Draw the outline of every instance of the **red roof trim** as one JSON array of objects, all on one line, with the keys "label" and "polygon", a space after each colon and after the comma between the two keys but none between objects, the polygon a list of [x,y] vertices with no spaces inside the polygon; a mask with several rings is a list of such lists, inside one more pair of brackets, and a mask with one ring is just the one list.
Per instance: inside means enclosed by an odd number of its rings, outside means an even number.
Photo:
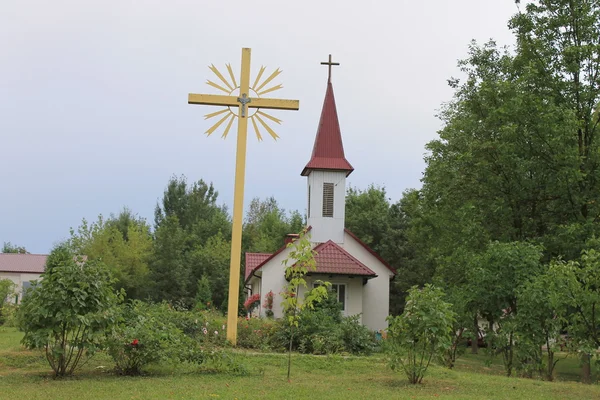
[{"label": "red roof trim", "polygon": [[272,254],[266,259],[261,263],[248,272],[248,276],[246,278],[245,283],[247,283],[254,273],[271,260],[277,255],[287,248],[287,245],[284,245],[274,253]]},{"label": "red roof trim", "polygon": [[273,254],[269,253],[252,253],[246,252],[245,255],[245,280],[250,276],[253,269],[263,261],[268,258]]},{"label": "red roof trim", "polygon": [[396,275],[397,271],[386,261],[378,254],[362,241],[354,234],[346,228],[344,230],[364,248],[368,251],[374,256],[385,266],[395,275]]},{"label": "red roof trim", "polygon": [[[309,271],[310,274],[321,274],[344,275],[349,275],[366,276],[377,277],[376,273],[369,268],[360,261],[353,256],[347,251],[336,243],[331,240],[326,241],[328,242],[321,243],[313,249],[317,254],[315,258],[317,259],[316,271]],[[328,247],[332,247],[339,252],[348,258],[352,262],[354,263],[356,268],[362,270],[361,273],[354,272],[332,271],[319,271],[319,261],[318,259],[321,251]]]}]

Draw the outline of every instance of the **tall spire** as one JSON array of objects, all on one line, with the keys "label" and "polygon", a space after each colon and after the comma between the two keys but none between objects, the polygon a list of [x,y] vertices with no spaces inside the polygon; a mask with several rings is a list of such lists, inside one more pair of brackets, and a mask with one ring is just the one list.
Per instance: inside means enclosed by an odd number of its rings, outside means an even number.
[{"label": "tall spire", "polygon": [[333,89],[331,81],[331,65],[339,65],[339,63],[331,63],[331,54],[328,62],[322,62],[321,64],[329,66],[329,71],[327,88],[317,133],[315,140],[311,159],[304,168],[301,174],[303,176],[307,176],[311,170],[329,170],[346,171],[348,176],[354,169],[345,157]]}]

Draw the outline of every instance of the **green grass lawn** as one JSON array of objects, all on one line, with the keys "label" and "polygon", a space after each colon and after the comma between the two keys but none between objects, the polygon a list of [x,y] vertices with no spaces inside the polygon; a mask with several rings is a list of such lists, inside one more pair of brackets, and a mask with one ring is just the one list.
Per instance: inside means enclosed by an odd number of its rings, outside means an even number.
[{"label": "green grass lawn", "polygon": [[[570,398],[593,399],[600,398],[600,386],[567,381],[551,382],[529,379],[505,378],[499,361],[486,366],[483,355],[467,355],[458,362],[455,371],[433,365],[421,385],[409,385],[404,376],[389,369],[382,357],[326,357],[293,355],[292,383],[286,381],[286,356],[277,354],[260,354],[239,352],[238,356],[251,372],[245,376],[210,373],[188,365],[158,366],[150,370],[147,376],[134,378],[114,376],[110,370],[113,364],[104,354],[98,355],[73,378],[54,380],[50,377],[49,368],[40,353],[23,350],[18,343],[22,334],[13,329],[0,327],[0,399],[237,399],[363,399],[561,399]],[[574,361],[563,365],[563,371],[579,370],[576,360],[564,360],[559,363]],[[579,378],[577,374],[564,374],[564,380]],[[563,374],[559,371],[559,379],[563,379]]]}]

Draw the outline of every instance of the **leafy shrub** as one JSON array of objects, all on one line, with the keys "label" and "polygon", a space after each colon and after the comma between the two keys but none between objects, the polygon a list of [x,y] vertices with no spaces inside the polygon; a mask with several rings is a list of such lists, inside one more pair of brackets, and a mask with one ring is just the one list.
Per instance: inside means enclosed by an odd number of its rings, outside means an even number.
[{"label": "leafy shrub", "polygon": [[277,346],[274,340],[278,330],[281,329],[281,324],[275,321],[269,319],[253,318],[238,318],[238,328],[237,345],[244,348],[260,350],[283,350],[284,346]]},{"label": "leafy shrub", "polygon": [[[5,303],[1,310],[2,316],[0,319],[0,325],[7,327],[18,327],[17,311],[18,313],[18,306],[14,304],[9,303]],[[3,320],[3,325],[1,324]]]},{"label": "leafy shrub", "polygon": [[210,303],[212,298],[212,291],[209,278],[203,274],[201,278],[197,282],[197,292],[195,302],[196,300],[196,309],[203,310],[210,307]]},{"label": "leafy shrub", "polygon": [[76,261],[73,254],[63,244],[53,250],[47,261],[47,269],[41,281],[34,284],[20,306],[18,316],[19,326],[25,333],[22,342],[27,348],[43,349],[47,359],[56,376],[71,375],[85,358],[91,357],[104,340],[106,331],[112,328],[117,322],[117,306],[122,296],[115,293],[112,287],[114,281],[105,265],[94,261],[90,262]]},{"label": "leafy shrub", "polygon": [[178,327],[178,323],[189,329],[194,330],[189,318],[190,313],[173,310],[167,303],[155,304],[149,304],[139,301],[133,301],[122,309],[123,323],[118,326],[108,340],[108,352],[116,363],[116,369],[118,373],[126,375],[137,375],[143,372],[143,368],[150,364],[162,361],[185,361],[200,364],[204,362],[207,356],[206,349],[201,347],[199,342],[187,335]]},{"label": "leafy shrub", "polygon": [[10,311],[4,309],[11,304],[6,299],[14,294],[14,289],[15,285],[11,280],[7,279],[0,279],[0,326],[4,324],[6,319],[6,314]]},{"label": "leafy shrub", "polygon": [[203,322],[199,333],[196,337],[200,342],[209,345],[218,346],[220,347],[229,346],[226,335],[226,319],[220,312],[213,310],[206,310],[197,314],[197,318]]},{"label": "leafy shrub", "polygon": [[387,348],[391,369],[400,369],[406,374],[410,382],[414,384],[421,382],[431,360],[434,355],[441,356],[451,346],[452,328],[455,318],[455,314],[452,310],[452,306],[444,301],[444,292],[440,289],[427,284],[422,290],[415,286],[409,290],[403,314],[396,317],[388,317],[390,324],[388,332]]},{"label": "leafy shrub", "polygon": [[359,316],[351,316],[343,318],[340,328],[341,339],[344,345],[344,350],[355,355],[368,355],[374,352],[377,348],[377,343],[374,332],[360,323]]},{"label": "leafy shrub", "polygon": [[[334,296],[330,296],[314,306],[314,309],[304,309],[299,314],[297,331],[293,339],[293,348],[302,353],[315,354],[331,354],[346,352],[359,355],[372,353],[377,347],[374,333],[359,322],[360,316],[343,317],[341,310],[341,304]],[[290,331],[286,323],[279,323],[279,329],[274,332],[271,345],[274,350],[285,348],[285,344],[289,343]]]}]

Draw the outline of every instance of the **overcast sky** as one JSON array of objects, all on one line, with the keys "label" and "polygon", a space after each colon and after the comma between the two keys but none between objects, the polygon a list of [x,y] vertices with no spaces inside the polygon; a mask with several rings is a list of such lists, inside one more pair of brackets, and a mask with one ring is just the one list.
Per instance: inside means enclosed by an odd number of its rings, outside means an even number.
[{"label": "overcast sky", "polygon": [[189,181],[201,179],[215,183],[221,202],[232,206],[236,136],[223,140],[218,133],[207,138],[203,133],[210,125],[203,117],[212,107],[187,105],[187,93],[217,93],[203,82],[214,77],[207,66],[213,63],[222,70],[229,61],[238,75],[242,47],[251,47],[253,77],[261,65],[284,70],[276,81],[285,86],[273,96],[300,100],[300,110],[272,112],[285,121],[276,130],[282,139],[275,142],[267,136],[260,144],[254,136],[249,136],[245,204],[253,197],[274,196],[284,208],[305,211],[306,183],[300,173],[310,156],[326,87],[327,69],[319,64],[330,54],[342,66],[333,68],[333,81],[346,156],[355,168],[348,184],[364,189],[371,183],[386,186],[390,198],[396,202],[407,188],[419,188],[424,166],[424,145],[435,137],[441,123],[434,116],[442,103],[452,98],[446,80],[459,74],[456,62],[466,54],[469,41],[495,39],[500,45],[514,43],[505,23],[517,11],[513,0],[345,1],[315,0],[287,1],[191,1],[59,0],[51,1],[1,0],[0,11],[0,243],[10,241],[36,253],[46,253],[84,219],[95,220],[98,214],[116,213],[125,205],[152,223],[153,210],[171,175],[186,175]]}]

